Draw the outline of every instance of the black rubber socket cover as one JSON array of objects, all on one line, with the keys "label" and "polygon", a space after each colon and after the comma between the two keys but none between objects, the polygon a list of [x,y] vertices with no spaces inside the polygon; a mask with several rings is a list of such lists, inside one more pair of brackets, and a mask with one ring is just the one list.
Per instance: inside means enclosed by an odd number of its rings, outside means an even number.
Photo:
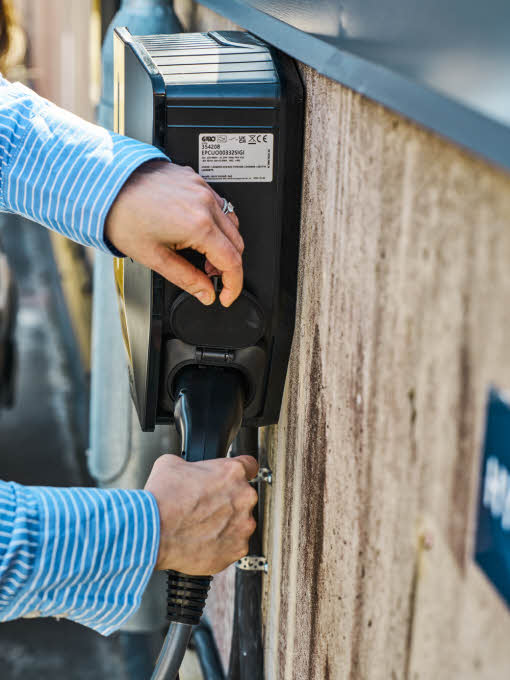
[{"label": "black rubber socket cover", "polygon": [[264,334],[265,323],[263,310],[253,295],[243,290],[240,295],[229,308],[223,307],[219,301],[218,296],[212,305],[205,306],[188,293],[183,293],[177,297],[172,305],[170,313],[170,322],[172,330],[176,337],[191,345],[202,347],[208,347],[226,349],[239,349],[255,345]]}]

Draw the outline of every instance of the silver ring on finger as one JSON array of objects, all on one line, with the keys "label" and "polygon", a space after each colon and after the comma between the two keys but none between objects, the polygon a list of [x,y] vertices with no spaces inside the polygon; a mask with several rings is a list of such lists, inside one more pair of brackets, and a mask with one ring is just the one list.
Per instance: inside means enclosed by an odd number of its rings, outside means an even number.
[{"label": "silver ring on finger", "polygon": [[225,198],[224,197],[224,202],[222,210],[224,214],[226,214],[233,213],[235,210],[233,204],[230,202]]}]

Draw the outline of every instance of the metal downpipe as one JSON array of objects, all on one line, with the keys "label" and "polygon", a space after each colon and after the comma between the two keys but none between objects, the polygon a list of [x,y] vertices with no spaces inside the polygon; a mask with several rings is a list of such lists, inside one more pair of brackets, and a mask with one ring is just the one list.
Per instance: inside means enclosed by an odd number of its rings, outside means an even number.
[{"label": "metal downpipe", "polygon": [[[235,585],[234,620],[229,665],[227,680],[264,680],[264,666],[261,611],[262,591],[262,573],[246,571],[236,568]],[[258,427],[242,427],[232,447],[232,456],[247,454],[256,458],[260,464],[258,441]],[[249,555],[262,555],[262,542],[261,537],[263,514],[263,498],[261,494],[261,485],[259,482],[259,501],[254,512],[257,522],[257,528],[249,541]]]}]

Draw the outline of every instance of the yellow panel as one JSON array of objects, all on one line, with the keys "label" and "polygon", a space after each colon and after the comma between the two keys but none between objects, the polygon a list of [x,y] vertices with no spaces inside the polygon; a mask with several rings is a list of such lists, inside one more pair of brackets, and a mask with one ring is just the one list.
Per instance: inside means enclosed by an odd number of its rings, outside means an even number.
[{"label": "yellow panel", "polygon": [[124,295],[124,259],[120,258],[114,258],[113,262],[115,283],[118,298],[120,319],[121,319],[121,325],[124,342],[130,364],[132,362],[132,357],[131,353],[126,318],[126,313]]},{"label": "yellow panel", "polygon": [[100,0],[92,0],[90,19],[90,99],[95,106],[99,103],[101,87],[101,21]]},{"label": "yellow panel", "polygon": [[125,98],[125,66],[124,45],[120,39],[114,33],[114,122],[114,131],[120,134],[124,134],[125,128],[124,114]]},{"label": "yellow panel", "polygon": [[[124,44],[114,33],[114,131],[120,134],[124,134],[125,124],[124,125],[125,85],[125,81],[124,77],[125,69]],[[124,298],[124,260],[120,258],[114,258],[114,274],[119,304],[119,311],[124,342],[130,363],[132,362],[126,319],[126,314]]]},{"label": "yellow panel", "polygon": [[78,344],[83,367],[87,373],[90,369],[90,361],[91,345],[90,347],[92,309],[90,272],[84,257],[84,247],[52,231],[51,236],[52,247],[61,282],[62,287],[74,334]]}]

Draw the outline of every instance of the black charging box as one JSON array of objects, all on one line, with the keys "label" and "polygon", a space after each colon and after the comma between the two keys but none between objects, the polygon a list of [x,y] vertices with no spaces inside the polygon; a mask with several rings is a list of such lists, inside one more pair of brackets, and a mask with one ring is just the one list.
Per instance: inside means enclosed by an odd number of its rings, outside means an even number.
[{"label": "black charging box", "polygon": [[[205,178],[219,194],[234,205],[245,244],[243,295],[227,310],[217,302],[208,308],[152,271],[128,259],[117,260],[116,277],[121,299],[121,313],[130,366],[131,388],[143,430],[152,430],[157,423],[171,422],[176,395],[173,389],[174,378],[181,368],[190,364],[223,366],[240,370],[245,379],[244,425],[259,426],[277,423],[295,322],[300,209],[303,120],[303,87],[294,62],[252,35],[240,32],[217,32],[135,37],[125,28],[117,28],[114,35],[115,131],[161,148],[174,163],[191,166]],[[182,254],[198,266],[203,267],[202,257],[189,251]]]}]

